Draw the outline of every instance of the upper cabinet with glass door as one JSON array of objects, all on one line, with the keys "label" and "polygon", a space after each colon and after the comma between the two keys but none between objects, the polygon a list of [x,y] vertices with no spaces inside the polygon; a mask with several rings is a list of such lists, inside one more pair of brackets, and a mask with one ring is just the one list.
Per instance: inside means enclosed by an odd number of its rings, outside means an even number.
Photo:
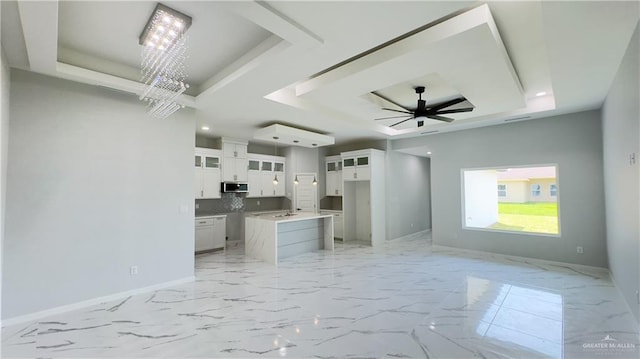
[{"label": "upper cabinet with glass door", "polygon": [[325,172],[326,176],[326,196],[342,196],[342,161],[340,156],[330,156],[325,158],[326,170]]},{"label": "upper cabinet with glass door", "polygon": [[343,166],[342,171],[342,177],[344,181],[370,180],[371,177],[370,172],[370,156],[368,153],[360,151],[355,151],[351,152],[346,152],[342,154],[342,162]]},{"label": "upper cabinet with glass door", "polygon": [[286,189],[285,184],[286,180],[285,165],[285,158],[283,157],[258,154],[253,154],[249,153],[248,187],[249,191],[247,194],[247,198],[268,197],[282,197],[286,195]]},{"label": "upper cabinet with glass door", "polygon": [[199,199],[220,198],[221,166],[221,152],[222,151],[204,148],[196,148],[195,153],[195,198]]}]

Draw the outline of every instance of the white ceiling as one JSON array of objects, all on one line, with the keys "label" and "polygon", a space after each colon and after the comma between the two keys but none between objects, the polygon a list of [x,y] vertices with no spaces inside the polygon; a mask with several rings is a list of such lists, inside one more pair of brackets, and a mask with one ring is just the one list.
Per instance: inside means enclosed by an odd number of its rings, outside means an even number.
[{"label": "white ceiling", "polygon": [[[276,122],[312,130],[335,137],[337,143],[366,138],[401,138],[496,124],[515,117],[529,116],[531,120],[548,115],[600,108],[640,16],[638,2],[589,2],[503,1],[482,3],[457,1],[331,2],[284,1],[252,2],[173,1],[165,4],[194,17],[190,31],[189,80],[197,86],[180,100],[186,105],[197,109],[197,132],[210,136],[224,136],[252,139],[256,129]],[[47,2],[2,2],[2,45],[10,66],[130,92],[133,96],[142,89],[137,81],[139,52],[138,37],[155,3],[146,1],[95,2],[91,1]],[[472,113],[453,114],[454,123],[430,121],[418,129],[413,121],[391,129],[391,121],[372,121],[390,115],[379,106],[394,106],[369,95],[373,90],[404,106],[415,106],[414,86],[427,86],[425,97],[428,104],[463,95],[476,107]],[[384,44],[417,29],[414,33],[390,44]],[[212,129],[206,132],[200,129],[204,124]],[[545,90],[546,96],[534,95]]]}]

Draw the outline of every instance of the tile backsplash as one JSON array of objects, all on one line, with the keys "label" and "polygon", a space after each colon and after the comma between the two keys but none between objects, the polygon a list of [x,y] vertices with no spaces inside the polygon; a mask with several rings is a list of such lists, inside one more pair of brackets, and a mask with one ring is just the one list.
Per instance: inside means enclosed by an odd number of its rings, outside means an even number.
[{"label": "tile backsplash", "polygon": [[196,200],[197,208],[195,211],[196,216],[203,214],[219,214],[236,212],[255,211],[287,210],[291,208],[291,202],[288,198],[284,197],[254,198],[246,198],[246,194],[234,193],[223,193],[221,199],[206,199]]}]

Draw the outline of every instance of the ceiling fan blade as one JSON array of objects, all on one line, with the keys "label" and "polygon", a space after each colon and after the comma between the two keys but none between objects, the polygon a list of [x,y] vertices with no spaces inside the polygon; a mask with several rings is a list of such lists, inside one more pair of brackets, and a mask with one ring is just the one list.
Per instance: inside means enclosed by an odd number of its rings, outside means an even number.
[{"label": "ceiling fan blade", "polygon": [[441,116],[433,115],[430,115],[426,116],[426,117],[437,120],[447,122],[453,122],[454,120],[454,119]]},{"label": "ceiling fan blade", "polygon": [[408,117],[410,118],[406,118],[406,119],[391,125],[388,127],[393,127],[400,124],[412,119],[414,118],[412,117]]},{"label": "ceiling fan blade", "polygon": [[384,120],[398,118],[404,118],[407,116],[405,115],[398,115],[400,116],[395,116],[379,118],[373,119],[376,120]]},{"label": "ceiling fan blade", "polygon": [[434,114],[442,114],[457,113],[468,112],[473,111],[474,108],[462,108],[464,109],[460,109],[444,110],[435,112]]},{"label": "ceiling fan blade", "polygon": [[410,111],[410,109],[406,108],[407,107],[401,105],[382,95],[374,91],[370,93],[390,103],[406,110],[406,111]]},{"label": "ceiling fan blade", "polygon": [[437,111],[441,109],[449,107],[465,101],[467,100],[464,98],[458,98],[439,104],[438,104],[427,109],[429,111]]},{"label": "ceiling fan blade", "polygon": [[413,114],[413,112],[409,111],[403,111],[394,109],[386,108],[382,108],[382,110],[385,110],[397,112],[409,114]]}]

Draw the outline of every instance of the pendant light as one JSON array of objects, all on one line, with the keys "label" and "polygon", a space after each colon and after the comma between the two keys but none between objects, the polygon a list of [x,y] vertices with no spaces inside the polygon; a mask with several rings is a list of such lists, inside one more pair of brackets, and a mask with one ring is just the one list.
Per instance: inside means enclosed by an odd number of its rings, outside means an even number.
[{"label": "pendant light", "polygon": [[297,185],[299,184],[299,182],[297,174],[296,175],[294,179],[294,184]]},{"label": "pendant light", "polygon": [[[274,185],[278,185],[279,181],[277,177],[277,173],[275,173],[275,168],[274,169],[274,176],[273,183]],[[277,142],[274,142],[275,154],[276,157],[277,155]],[[274,136],[273,139],[277,141],[279,138],[280,137]],[[275,162],[274,165],[275,166]]]},{"label": "pendant light", "polygon": [[317,181],[315,176],[314,174],[314,178],[312,184],[312,185],[316,186],[317,185]]}]

